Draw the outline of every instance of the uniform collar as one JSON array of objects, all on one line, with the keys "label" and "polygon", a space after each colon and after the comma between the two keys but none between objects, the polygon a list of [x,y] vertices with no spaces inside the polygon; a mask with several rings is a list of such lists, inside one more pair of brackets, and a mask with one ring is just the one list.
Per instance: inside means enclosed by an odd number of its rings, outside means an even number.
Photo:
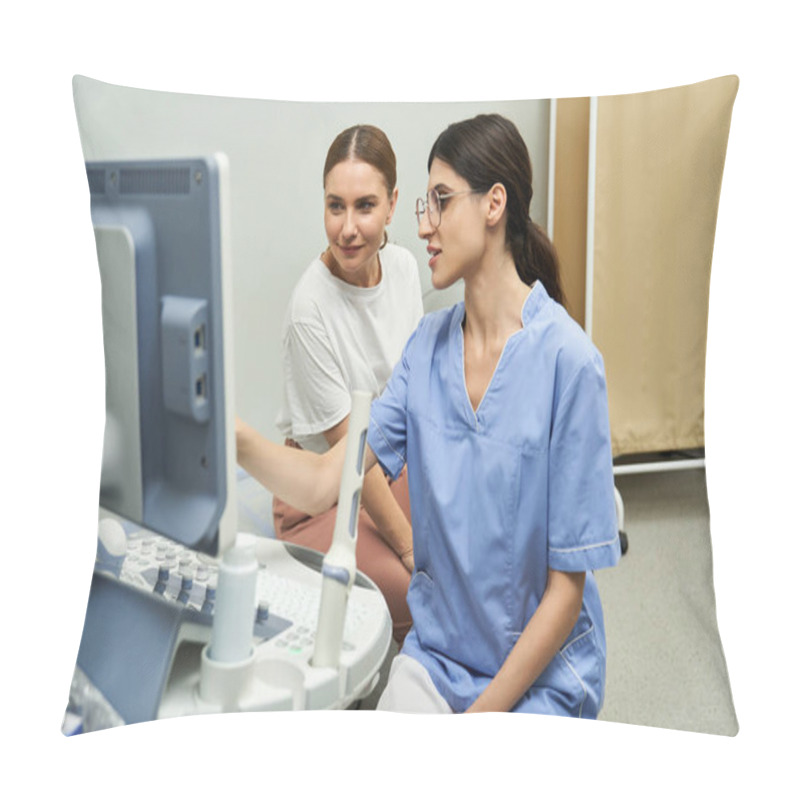
[{"label": "uniform collar", "polygon": [[[542,308],[550,301],[550,297],[541,281],[537,280],[532,287],[523,304],[521,316],[523,328],[527,327],[533,320]],[[453,316],[451,324],[452,330],[460,330],[465,316],[465,306],[463,300],[456,306],[456,312]]]},{"label": "uniform collar", "polygon": [[548,294],[541,281],[537,280],[532,287],[523,305],[522,312],[522,322],[524,328],[532,321],[539,311],[550,299]]}]

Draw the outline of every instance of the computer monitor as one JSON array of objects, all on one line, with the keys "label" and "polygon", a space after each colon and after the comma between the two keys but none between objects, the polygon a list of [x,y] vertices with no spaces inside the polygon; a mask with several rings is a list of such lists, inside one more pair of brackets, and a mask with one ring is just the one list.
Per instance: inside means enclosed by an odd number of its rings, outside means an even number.
[{"label": "computer monitor", "polygon": [[232,544],[236,530],[232,307],[228,236],[228,164],[223,154],[211,158],[86,162],[101,279],[106,383],[106,420],[100,493],[100,507],[195,550],[216,555]]}]

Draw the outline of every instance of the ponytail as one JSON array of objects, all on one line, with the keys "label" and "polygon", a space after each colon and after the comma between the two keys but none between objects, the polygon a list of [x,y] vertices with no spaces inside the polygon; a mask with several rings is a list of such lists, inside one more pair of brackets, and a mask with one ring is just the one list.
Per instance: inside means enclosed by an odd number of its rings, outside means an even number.
[{"label": "ponytail", "polygon": [[541,282],[551,298],[563,306],[564,300],[560,277],[560,268],[557,253],[553,244],[543,229],[528,217],[524,220],[522,232],[510,231],[510,244],[518,275],[525,284],[530,286],[537,280]]}]

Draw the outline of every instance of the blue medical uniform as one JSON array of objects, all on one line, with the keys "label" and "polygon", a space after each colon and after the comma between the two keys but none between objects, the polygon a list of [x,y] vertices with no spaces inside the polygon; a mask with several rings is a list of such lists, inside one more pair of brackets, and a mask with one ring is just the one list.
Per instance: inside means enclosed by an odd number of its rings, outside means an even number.
[{"label": "blue medical uniform", "polygon": [[620,554],[614,495],[606,387],[602,359],[583,331],[537,281],[526,300],[522,314],[523,328],[508,339],[477,413],[471,406],[464,379],[463,303],[425,316],[409,341],[382,395],[373,402],[367,440],[385,471],[395,478],[407,462],[411,505],[415,566],[407,598],[414,622],[401,651],[423,664],[441,695],[457,713],[469,707],[496,674],[542,599],[549,569],[587,572],[583,603],[577,624],[556,656],[513,710],[595,718],[602,706],[605,680],[605,633],[599,595],[591,570],[616,564]]}]

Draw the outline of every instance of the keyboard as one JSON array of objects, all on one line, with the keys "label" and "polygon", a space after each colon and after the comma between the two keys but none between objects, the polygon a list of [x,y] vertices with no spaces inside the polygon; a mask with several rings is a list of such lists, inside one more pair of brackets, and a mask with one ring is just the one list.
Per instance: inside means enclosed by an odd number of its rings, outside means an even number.
[{"label": "keyboard", "polygon": [[[262,674],[273,674],[276,685],[276,708],[342,708],[369,693],[375,683],[390,643],[391,623],[385,600],[375,585],[360,572],[350,592],[345,621],[339,671],[311,667],[322,586],[322,553],[264,537],[255,537],[259,569],[253,625],[253,641]],[[119,579],[146,592],[154,593],[187,610],[186,639],[203,645],[209,641],[216,597],[217,559],[181,546],[150,531],[135,529],[127,532],[127,552],[120,571]],[[189,677],[179,675],[172,680],[173,688]],[[171,716],[168,704],[158,716]]]}]

